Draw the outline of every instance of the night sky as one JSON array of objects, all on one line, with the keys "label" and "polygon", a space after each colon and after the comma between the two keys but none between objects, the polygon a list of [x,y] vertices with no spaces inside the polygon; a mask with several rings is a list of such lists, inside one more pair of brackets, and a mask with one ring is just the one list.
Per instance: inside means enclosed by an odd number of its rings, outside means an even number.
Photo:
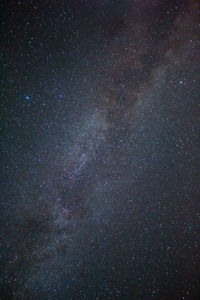
[{"label": "night sky", "polygon": [[59,0],[27,1],[2,0],[1,5],[0,49],[1,71],[1,154],[0,253],[0,300],[7,300],[88,300],[152,300],[197,300],[200,292],[200,89],[200,8],[197,0]]}]

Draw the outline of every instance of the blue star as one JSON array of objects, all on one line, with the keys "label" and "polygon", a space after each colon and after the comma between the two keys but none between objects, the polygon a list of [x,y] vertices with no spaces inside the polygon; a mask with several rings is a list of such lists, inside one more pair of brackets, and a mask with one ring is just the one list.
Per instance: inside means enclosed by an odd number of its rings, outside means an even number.
[{"label": "blue star", "polygon": [[30,100],[30,96],[26,96],[25,98],[26,100]]}]

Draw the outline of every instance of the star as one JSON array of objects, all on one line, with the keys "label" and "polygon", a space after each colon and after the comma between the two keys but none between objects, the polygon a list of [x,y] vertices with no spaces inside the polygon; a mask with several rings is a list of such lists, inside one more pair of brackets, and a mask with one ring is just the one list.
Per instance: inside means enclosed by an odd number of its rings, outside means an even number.
[{"label": "star", "polygon": [[1,38],[2,74],[1,101],[2,116],[1,129],[2,163],[1,198],[0,299],[52,299],[61,300],[92,299],[118,300],[141,299],[198,299],[199,279],[198,264],[200,260],[199,195],[199,93],[199,63],[200,59],[198,26],[199,22],[198,0],[166,1],[133,1],[129,0],[113,1],[37,1],[37,7],[30,1],[2,1],[1,10],[2,23]]}]

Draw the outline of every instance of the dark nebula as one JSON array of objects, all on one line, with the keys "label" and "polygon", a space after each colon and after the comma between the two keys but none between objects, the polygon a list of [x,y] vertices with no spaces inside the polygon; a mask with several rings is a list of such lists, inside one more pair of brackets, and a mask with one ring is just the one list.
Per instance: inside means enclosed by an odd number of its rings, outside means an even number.
[{"label": "dark nebula", "polygon": [[35,299],[82,300],[122,299],[133,300],[195,300],[199,299],[200,289],[200,130],[200,8],[197,0],[142,0],[48,0],[17,1],[1,1],[1,151],[1,177],[0,300],[29,300]]}]

